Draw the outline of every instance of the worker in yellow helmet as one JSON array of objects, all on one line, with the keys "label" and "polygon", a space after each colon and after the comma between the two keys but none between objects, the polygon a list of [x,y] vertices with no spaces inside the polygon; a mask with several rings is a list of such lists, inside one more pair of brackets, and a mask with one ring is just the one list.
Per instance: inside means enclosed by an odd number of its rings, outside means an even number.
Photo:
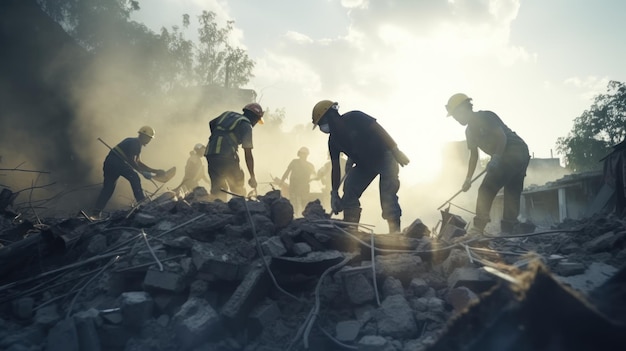
[{"label": "worker in yellow helmet", "polygon": [[98,216],[105,207],[114,192],[117,180],[121,176],[128,180],[131,186],[135,199],[139,204],[145,197],[142,188],[140,179],[137,173],[138,171],[147,179],[151,179],[153,173],[160,176],[166,173],[164,170],[151,168],[141,161],[140,154],[143,146],[146,146],[155,136],[155,130],[149,126],[143,126],[138,131],[138,136],[134,138],[130,137],[125,139],[111,149],[106,158],[103,166],[104,180],[102,189],[97,199],[94,211],[94,215]]},{"label": "worker in yellow helmet", "polygon": [[209,138],[205,155],[208,163],[208,171],[211,182],[211,195],[215,198],[226,202],[227,196],[221,189],[228,190],[234,194],[244,195],[244,173],[239,164],[238,148],[240,144],[243,149],[247,168],[250,176],[248,184],[251,188],[256,189],[257,185],[254,168],[252,129],[257,123],[263,124],[264,111],[258,103],[249,103],[243,107],[243,114],[231,111],[224,112],[209,122],[211,133]]},{"label": "worker in yellow helmet", "polygon": [[[387,220],[389,227],[389,232],[399,232],[401,228],[400,218],[402,213],[397,194],[400,184],[398,175],[399,171],[399,165],[404,166],[409,163],[409,159],[398,147],[394,140],[374,118],[360,111],[351,111],[341,115],[338,111],[338,104],[330,100],[322,100],[315,105],[312,112],[312,121],[314,130],[317,125],[323,133],[329,134],[328,144],[332,167],[331,176],[332,189],[331,194],[331,208],[334,213],[344,212],[344,222],[359,223],[361,214],[360,197],[375,177],[380,176],[380,199],[382,211],[382,217]],[[339,196],[338,191],[341,181],[340,172],[340,153],[346,154],[349,159],[346,166],[346,174],[343,189],[343,197]]]},{"label": "worker in yellow helmet", "polygon": [[518,217],[520,208],[520,201],[524,180],[530,157],[528,147],[524,140],[503,123],[499,116],[491,111],[473,111],[472,99],[463,93],[451,95],[446,106],[448,116],[452,116],[457,122],[466,127],[465,133],[467,145],[470,151],[468,169],[462,190],[467,192],[471,186],[471,180],[475,170],[479,156],[478,148],[492,157],[487,165],[487,172],[479,188],[476,206],[476,212],[473,222],[473,226],[470,230],[471,234],[482,235],[487,224],[491,220],[489,215],[493,201],[499,190],[504,188],[504,206],[501,224],[501,232],[512,233],[519,227]]}]

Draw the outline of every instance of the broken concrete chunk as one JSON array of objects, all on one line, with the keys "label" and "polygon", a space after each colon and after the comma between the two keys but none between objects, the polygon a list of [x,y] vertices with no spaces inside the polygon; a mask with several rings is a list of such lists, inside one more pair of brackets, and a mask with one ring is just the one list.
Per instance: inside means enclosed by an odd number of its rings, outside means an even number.
[{"label": "broken concrete chunk", "polygon": [[430,231],[426,225],[419,219],[416,219],[406,228],[404,234],[408,237],[420,239],[421,238],[430,236]]},{"label": "broken concrete chunk", "polygon": [[235,291],[221,309],[220,314],[224,321],[228,326],[237,330],[245,321],[245,317],[248,315],[255,305],[265,298],[269,290],[271,283],[269,276],[264,265],[260,263],[255,265],[246,275]]},{"label": "broken concrete chunk", "polygon": [[395,349],[388,340],[381,336],[375,335],[366,335],[359,340],[357,347],[359,351],[394,351]]},{"label": "broken concrete chunk", "polygon": [[155,216],[142,212],[140,212],[135,214],[134,218],[134,223],[139,227],[148,227],[152,226],[157,223],[159,219]]},{"label": "broken concrete chunk", "polygon": [[578,262],[560,261],[555,268],[555,272],[561,276],[566,277],[581,274],[585,272],[586,268],[583,264]]},{"label": "broken concrete chunk", "polygon": [[396,295],[404,295],[404,289],[401,281],[394,277],[390,276],[386,278],[385,279],[382,289],[383,295],[385,297]]},{"label": "broken concrete chunk", "polygon": [[173,316],[172,321],[174,330],[183,348],[191,348],[209,340],[219,334],[221,327],[220,319],[218,314],[206,300],[197,298],[191,298],[182,305],[180,311]]},{"label": "broken concrete chunk", "polygon": [[380,336],[389,336],[395,338],[400,338],[404,339],[409,338],[415,338],[417,335],[417,325],[414,318],[413,313],[407,300],[402,295],[396,295],[385,298],[380,307],[375,313],[375,317],[378,323],[378,328]]},{"label": "broken concrete chunk", "polygon": [[86,311],[81,311],[73,316],[75,326],[78,337],[79,347],[80,350],[92,350],[97,351],[101,350],[101,345],[96,326],[102,322],[99,319],[99,311],[93,309]]},{"label": "broken concrete chunk", "polygon": [[347,321],[342,321],[336,324],[336,329],[335,336],[339,341],[344,342],[352,342],[356,340],[358,336],[361,329],[361,323],[356,320],[349,320]]},{"label": "broken concrete chunk", "polygon": [[403,282],[401,283],[408,285],[412,278],[419,274],[424,272],[425,268],[420,257],[407,254],[392,254],[388,255],[384,255],[376,256],[376,266],[377,278],[382,278],[388,276],[392,276],[397,278]]},{"label": "broken concrete chunk", "polygon": [[90,240],[85,252],[86,256],[90,257],[104,252],[107,248],[107,237],[101,234],[96,234]]},{"label": "broken concrete chunk", "polygon": [[47,330],[56,324],[61,318],[58,312],[57,304],[50,304],[38,309],[35,313],[34,322],[35,325],[42,327],[42,329]]},{"label": "broken concrete chunk", "polygon": [[626,233],[623,232],[616,234],[612,231],[610,231],[586,243],[584,246],[589,252],[596,253],[604,251],[608,251],[612,249],[617,242],[622,241],[626,235]]},{"label": "broken concrete chunk", "polygon": [[149,268],[144,279],[143,286],[147,291],[162,290],[180,294],[187,286],[189,278],[184,272],[182,267],[179,263],[173,262],[164,262],[163,265],[164,269],[162,272],[158,266],[154,265]]},{"label": "broken concrete chunk", "polygon": [[468,288],[463,286],[462,287],[451,289],[448,292],[446,296],[446,301],[454,307],[455,311],[459,312],[464,310],[466,308],[472,303],[478,300],[478,296]]},{"label": "broken concrete chunk", "polygon": [[374,300],[375,296],[375,292],[370,279],[366,278],[365,274],[359,273],[354,274],[344,274],[342,280],[344,284],[344,289],[347,295],[350,302],[355,305],[360,305]]},{"label": "broken concrete chunk", "polygon": [[192,248],[192,256],[193,262],[199,272],[210,273],[218,279],[229,280],[241,280],[245,274],[247,270],[250,257],[241,256],[241,250],[254,252],[252,244],[242,240],[231,245],[212,243],[199,243]]},{"label": "broken concrete chunk", "polygon": [[424,279],[418,278],[413,278],[410,283],[409,288],[410,294],[411,292],[413,296],[422,297],[428,291],[430,287]]},{"label": "broken concrete chunk", "polygon": [[439,235],[439,239],[444,241],[447,242],[452,242],[454,238],[460,237],[466,234],[466,230],[462,227],[460,227],[450,224],[443,226]]},{"label": "broken concrete chunk", "polygon": [[138,328],[142,326],[144,322],[151,318],[153,313],[154,302],[151,296],[146,292],[139,291],[135,292],[126,292],[121,294],[121,310],[124,324],[132,328]]},{"label": "broken concrete chunk", "polygon": [[311,246],[306,243],[300,242],[298,243],[294,243],[293,247],[293,251],[294,255],[299,256],[304,256],[310,252],[312,252],[312,250]]},{"label": "broken concrete chunk", "polygon": [[482,293],[492,287],[495,283],[495,281],[483,271],[476,268],[464,267],[460,268],[456,268],[448,278],[448,285],[450,289],[462,286],[468,287],[469,289],[478,293]]},{"label": "broken concrete chunk", "polygon": [[279,257],[285,255],[287,251],[280,237],[276,236],[273,236],[264,241],[261,246],[265,255],[272,257]]},{"label": "broken concrete chunk", "polygon": [[471,266],[469,258],[467,254],[464,250],[457,249],[453,249],[448,256],[444,261],[441,266],[445,275],[448,276],[457,268]]}]

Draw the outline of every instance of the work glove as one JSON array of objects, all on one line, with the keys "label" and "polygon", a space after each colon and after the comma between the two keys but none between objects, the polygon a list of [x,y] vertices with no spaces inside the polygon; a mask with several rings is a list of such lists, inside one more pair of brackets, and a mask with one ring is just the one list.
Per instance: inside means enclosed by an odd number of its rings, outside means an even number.
[{"label": "work glove", "polygon": [[496,171],[499,167],[500,160],[499,156],[492,156],[490,161],[488,162],[487,167],[487,172],[492,172]]},{"label": "work glove", "polygon": [[332,190],[334,191],[331,191],[331,207],[333,214],[337,214],[343,210],[342,200],[336,190]]},{"label": "work glove", "polygon": [[162,177],[165,176],[165,172],[166,174],[165,170],[160,169],[155,172],[156,176]]},{"label": "work glove", "polygon": [[410,161],[408,157],[401,151],[397,148],[399,147],[396,147],[391,150],[393,156],[398,163],[402,166],[403,166],[407,165]]},{"label": "work glove", "polygon": [[471,180],[470,178],[466,178],[462,186],[462,190],[463,192],[467,192],[470,189],[471,185]]},{"label": "work glove", "polygon": [[151,172],[143,171],[141,173],[143,177],[149,180],[152,178],[152,174]]},{"label": "work glove", "polygon": [[256,179],[253,177],[251,177],[248,182],[249,186],[254,189],[256,189],[258,184],[257,183]]}]

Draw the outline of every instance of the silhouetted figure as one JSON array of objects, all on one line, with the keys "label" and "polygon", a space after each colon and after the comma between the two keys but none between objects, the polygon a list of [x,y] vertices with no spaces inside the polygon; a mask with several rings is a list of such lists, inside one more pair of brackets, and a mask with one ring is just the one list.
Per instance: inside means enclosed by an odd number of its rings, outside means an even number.
[{"label": "silhouetted figure", "polygon": [[313,164],[307,160],[309,153],[309,148],[303,147],[299,149],[297,154],[298,158],[292,160],[288,166],[281,179],[281,183],[284,183],[285,179],[289,176],[289,198],[294,208],[294,214],[300,214],[310,200],[310,182],[315,174],[315,169]]}]

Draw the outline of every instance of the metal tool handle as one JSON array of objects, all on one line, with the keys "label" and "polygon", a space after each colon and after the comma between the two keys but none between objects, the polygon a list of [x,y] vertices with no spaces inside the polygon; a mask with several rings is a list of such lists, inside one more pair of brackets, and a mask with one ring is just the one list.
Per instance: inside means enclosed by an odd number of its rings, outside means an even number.
[{"label": "metal tool handle", "polygon": [[[464,191],[461,189],[450,198],[437,208],[437,210],[440,210],[442,208],[451,201],[462,192]],[[477,175],[471,180],[470,184],[477,180],[480,177],[484,174],[486,173],[486,169],[485,169]]]}]

